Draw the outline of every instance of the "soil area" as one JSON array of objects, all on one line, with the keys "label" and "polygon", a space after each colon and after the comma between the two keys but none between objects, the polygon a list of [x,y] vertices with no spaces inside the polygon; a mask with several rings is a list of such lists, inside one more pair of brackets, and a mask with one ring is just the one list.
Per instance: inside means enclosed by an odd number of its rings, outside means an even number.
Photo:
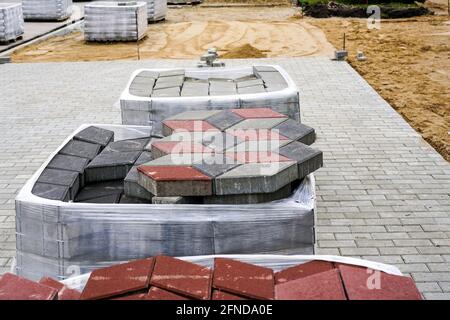
[{"label": "soil area", "polygon": [[[249,7],[241,8],[204,8],[197,6],[178,9],[169,9],[166,21],[149,25],[147,36],[139,42],[139,53],[141,59],[161,58],[188,59],[197,59],[209,48],[214,47],[218,49],[219,54],[229,58],[274,57],[333,56],[334,48],[326,39],[322,31],[300,19],[292,19],[298,12],[296,8],[289,7],[253,8]],[[137,59],[137,47],[135,42],[106,44],[85,42],[81,32],[74,32],[68,35],[55,37],[17,51],[12,56],[12,62],[86,61],[105,60]],[[249,51],[242,50],[242,46],[254,49]]]},{"label": "soil area", "polygon": [[[321,28],[326,34],[331,43],[340,48],[342,44],[343,33],[346,32],[346,47],[349,52],[349,62],[381,95],[387,101],[445,158],[450,161],[450,19],[445,16],[430,16],[396,20],[381,20],[381,29],[367,29],[367,19],[347,19],[341,18],[319,19],[307,19],[308,22]],[[356,56],[357,51],[362,51],[367,58],[367,61],[357,61]]]}]

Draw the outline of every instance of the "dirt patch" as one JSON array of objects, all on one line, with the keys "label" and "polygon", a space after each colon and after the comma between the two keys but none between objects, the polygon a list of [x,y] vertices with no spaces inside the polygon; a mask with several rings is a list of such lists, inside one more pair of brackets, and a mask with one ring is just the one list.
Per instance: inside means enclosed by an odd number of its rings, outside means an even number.
[{"label": "dirt patch", "polygon": [[[217,48],[220,54],[226,54],[226,57],[281,57],[320,56],[332,56],[334,48],[328,41],[321,30],[301,20],[290,19],[297,11],[291,7],[278,8],[213,8],[189,7],[185,8],[169,10],[166,22],[149,25],[147,37],[139,42],[139,53],[141,59],[161,58],[184,59],[197,59],[211,47]],[[138,50],[136,43],[119,43],[101,44],[85,42],[82,32],[76,32],[60,37],[54,37],[40,43],[26,47],[15,52],[12,56],[12,62],[86,61],[136,59]]]},{"label": "dirt patch", "polygon": [[[331,43],[337,47],[341,47],[343,31],[347,36],[346,46],[349,51],[349,62],[381,95],[388,102],[445,158],[450,161],[450,91],[450,25],[447,17],[439,16],[432,17],[420,17],[412,19],[392,20],[382,20],[380,30],[374,29],[368,30],[365,19],[343,19],[339,18],[321,19],[308,19],[309,22],[323,29]],[[358,50],[363,51],[368,60],[364,62],[357,61],[355,57]]]},{"label": "dirt patch", "polygon": [[240,46],[229,50],[225,53],[221,55],[221,58],[228,59],[249,58],[263,58],[267,57],[265,53],[249,44],[245,44],[245,45]]}]

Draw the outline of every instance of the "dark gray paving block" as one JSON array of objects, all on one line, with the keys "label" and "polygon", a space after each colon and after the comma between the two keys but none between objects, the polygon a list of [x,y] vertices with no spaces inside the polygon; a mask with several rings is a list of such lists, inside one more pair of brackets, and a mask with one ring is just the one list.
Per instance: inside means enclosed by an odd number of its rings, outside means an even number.
[{"label": "dark gray paving block", "polygon": [[271,66],[253,66],[253,69],[255,73],[262,72],[278,72],[278,70]]},{"label": "dark gray paving block", "polygon": [[143,152],[142,152],[138,159],[135,162],[135,166],[143,164],[152,160],[152,155],[150,151],[145,151]]},{"label": "dark gray paving block", "polygon": [[292,192],[291,185],[289,184],[274,192],[270,193],[244,194],[238,195],[208,196],[203,199],[204,204],[250,204],[263,203],[282,199],[286,198],[290,196]]},{"label": "dark gray paving block", "polygon": [[109,143],[105,148],[104,151],[125,152],[137,151],[141,151],[144,150],[147,145],[150,141],[150,138],[140,138],[138,139],[134,139],[117,141]]},{"label": "dark gray paving block", "polygon": [[173,88],[157,89],[153,90],[151,97],[173,97],[180,96],[180,89],[179,87],[175,87]]},{"label": "dark gray paving block", "polygon": [[75,157],[77,156],[64,155],[58,154],[53,158],[47,166],[47,168],[56,169],[66,170],[71,171],[75,171],[81,174],[83,173],[85,168],[89,162],[89,160],[85,158]]},{"label": "dark gray paving block", "polygon": [[298,178],[297,163],[294,161],[284,161],[286,162],[268,163],[249,163],[238,166],[215,178],[214,181],[216,195],[245,194],[258,193],[268,193],[275,192]]},{"label": "dark gray paving block", "polygon": [[151,201],[144,199],[134,197],[130,197],[124,194],[120,197],[120,202],[118,203],[125,204],[148,204],[152,203]]},{"label": "dark gray paving block", "polygon": [[244,120],[245,119],[241,117],[235,113],[228,110],[224,110],[206,119],[206,121],[215,127],[223,131],[224,130]]},{"label": "dark gray paving block", "polygon": [[134,166],[128,173],[124,180],[123,184],[124,186],[124,193],[129,197],[139,198],[142,199],[150,201],[152,200],[153,196],[152,194],[140,185],[138,183],[138,179],[139,175],[137,170],[137,166]]},{"label": "dark gray paving block", "polygon": [[238,93],[241,94],[252,94],[263,93],[267,91],[263,85],[255,85],[257,86],[252,86],[240,88],[238,88]]},{"label": "dark gray paving block", "polygon": [[120,152],[116,152],[109,150],[104,150],[95,158],[88,165],[85,170],[85,179],[86,183],[93,182],[107,181],[125,178],[131,168],[140,155],[142,151]]},{"label": "dark gray paving block", "polygon": [[104,147],[114,139],[114,132],[112,131],[97,127],[93,126],[84,129],[78,133],[74,136],[74,139],[92,143],[98,144]]},{"label": "dark gray paving block", "polygon": [[197,163],[193,164],[193,167],[207,175],[214,178],[242,164],[233,159],[222,154],[215,154],[215,155],[207,157],[203,160]]},{"label": "dark gray paving block", "polygon": [[76,140],[71,140],[58,152],[61,154],[75,156],[85,158],[91,160],[99,154],[101,147],[99,144],[95,144],[87,142]]},{"label": "dark gray paving block", "polygon": [[87,200],[104,196],[119,194],[123,193],[124,188],[122,180],[118,180],[114,181],[111,181],[92,184],[87,185],[79,191],[75,200],[78,202],[82,202]]},{"label": "dark gray paving block", "polygon": [[280,134],[293,140],[299,141],[303,143],[308,145],[312,144],[315,140],[315,130],[308,126],[291,119],[289,119],[272,128],[278,130]]},{"label": "dark gray paving block", "polygon": [[37,196],[48,199],[54,200],[65,201],[69,201],[70,199],[70,192],[68,187],[66,186],[43,183],[39,183],[39,182],[34,185],[34,186],[32,190],[32,193]]},{"label": "dark gray paving block", "polygon": [[154,71],[150,71],[144,70],[137,74],[136,77],[144,77],[151,78],[155,79],[159,77],[159,72]]},{"label": "dark gray paving block", "polygon": [[80,188],[80,181],[78,172],[65,170],[45,168],[42,173],[38,179],[37,182],[57,185],[61,185],[69,188],[69,195],[70,199],[74,199],[76,195]]},{"label": "dark gray paving block", "polygon": [[86,203],[90,203],[109,204],[114,204],[119,203],[119,202],[121,198],[121,194],[119,193],[115,194],[92,198],[81,202]]},{"label": "dark gray paving block", "polygon": [[172,70],[161,71],[159,72],[159,76],[160,78],[164,77],[179,76],[183,76],[184,78],[185,72],[183,69],[174,69]]},{"label": "dark gray paving block", "polygon": [[227,149],[231,148],[236,145],[243,142],[244,141],[235,136],[228,134],[224,132],[220,132],[220,133],[208,135],[204,135],[203,140],[202,138],[201,143],[211,149],[215,152],[222,152]]},{"label": "dark gray paving block", "polygon": [[263,87],[264,83],[262,79],[254,79],[252,80],[238,81],[237,83],[237,87],[238,89],[247,87],[251,87],[256,86]]},{"label": "dark gray paving block", "polygon": [[300,142],[294,141],[280,148],[279,153],[280,154],[293,160],[297,161],[298,165],[298,178],[300,179],[313,172],[323,166],[323,156],[322,151],[317,150],[310,147]]}]

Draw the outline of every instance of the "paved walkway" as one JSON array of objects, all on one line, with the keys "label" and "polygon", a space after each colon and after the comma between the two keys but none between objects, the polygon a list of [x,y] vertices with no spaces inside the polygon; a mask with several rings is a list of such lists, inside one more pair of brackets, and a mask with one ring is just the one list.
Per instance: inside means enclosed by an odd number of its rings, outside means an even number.
[{"label": "paved walkway", "polygon": [[[304,122],[316,128],[318,135],[317,147],[324,151],[325,166],[317,172],[317,225],[318,253],[354,256],[395,264],[404,272],[412,275],[427,299],[450,298],[450,165],[415,132],[348,64],[320,58],[267,59],[266,61],[282,65],[289,71],[301,90],[302,116]],[[195,65],[194,61],[173,60],[169,61],[26,64],[9,64],[0,66],[0,77],[2,85],[0,89],[0,129],[2,133],[0,160],[0,271],[7,271],[14,255],[14,196],[21,186],[68,134],[83,123],[120,123],[119,107],[114,106],[131,72],[139,67],[151,67]],[[253,61],[236,60],[228,63],[233,66]]]}]

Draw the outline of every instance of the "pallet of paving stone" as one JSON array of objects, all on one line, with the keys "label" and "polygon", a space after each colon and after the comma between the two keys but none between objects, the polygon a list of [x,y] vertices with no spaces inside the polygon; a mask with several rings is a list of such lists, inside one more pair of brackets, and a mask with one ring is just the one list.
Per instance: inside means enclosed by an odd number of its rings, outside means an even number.
[{"label": "pallet of paving stone", "polygon": [[[411,278],[403,275],[395,266],[360,259],[337,256],[320,255],[211,255],[210,256],[176,257],[159,256],[125,262],[95,269],[94,271],[61,281],[59,286],[75,292],[81,292],[78,297],[82,300],[111,299],[144,300],[242,300],[250,299],[265,300],[422,300],[421,294]],[[366,286],[375,273],[379,276],[382,286],[376,290]],[[126,281],[125,277],[129,276],[129,271],[142,281],[138,289],[136,282],[132,284]],[[49,283],[49,277],[40,279],[39,283]],[[199,280],[195,282],[195,290],[191,280],[194,276]],[[18,293],[5,290],[6,294],[16,295]]]},{"label": "pallet of paving stone", "polygon": [[[97,201],[90,201],[89,179],[96,179],[106,173],[116,175],[116,171],[94,171],[89,178],[85,170],[99,154],[111,152],[112,146],[120,147],[120,142],[150,137],[151,126],[96,125],[83,125],[67,138],[25,185],[16,198],[16,226],[17,266],[19,274],[34,278],[45,274],[63,278],[72,272],[71,266],[78,265],[85,272],[101,265],[163,253],[174,256],[211,254],[218,253],[251,253],[295,249],[297,253],[314,253],[314,213],[315,197],[314,178],[311,174],[305,177],[292,195],[279,201],[250,205],[227,205],[169,204],[163,198],[156,204],[133,202],[116,204],[117,199],[121,199],[124,189],[123,180],[94,183],[100,185],[94,193],[108,191],[103,194],[96,194]],[[86,202],[76,202],[80,194],[76,189],[84,191]],[[80,151],[90,162],[80,160]],[[97,133],[95,141],[91,136],[92,132]],[[107,197],[106,203],[97,199]],[[64,167],[68,172],[60,172]]]},{"label": "pallet of paving stone", "polygon": [[144,0],[147,4],[147,16],[148,22],[155,22],[160,21],[165,19],[167,12],[167,0]]},{"label": "pallet of paving stone", "polygon": [[165,69],[141,69],[134,71],[120,98],[122,124],[139,125],[152,125],[154,134],[161,134],[160,122],[169,117],[184,111],[195,110],[218,110],[239,108],[268,107],[295,120],[300,122],[300,105],[298,89],[288,73],[281,66],[262,65],[236,68],[207,68]]},{"label": "pallet of paving stone", "polygon": [[97,1],[85,5],[84,36],[86,41],[98,41],[103,42],[108,41],[136,41],[141,39],[146,35],[147,27],[147,2],[123,2]]},{"label": "pallet of paving stone", "polygon": [[22,0],[23,14],[25,21],[36,21],[40,20],[45,21],[61,21],[66,19],[70,17],[73,11],[72,0]]},{"label": "pallet of paving stone", "polygon": [[0,43],[4,43],[14,41],[20,37],[21,37],[24,32],[24,22],[22,10],[22,5],[19,3],[0,3]]}]

